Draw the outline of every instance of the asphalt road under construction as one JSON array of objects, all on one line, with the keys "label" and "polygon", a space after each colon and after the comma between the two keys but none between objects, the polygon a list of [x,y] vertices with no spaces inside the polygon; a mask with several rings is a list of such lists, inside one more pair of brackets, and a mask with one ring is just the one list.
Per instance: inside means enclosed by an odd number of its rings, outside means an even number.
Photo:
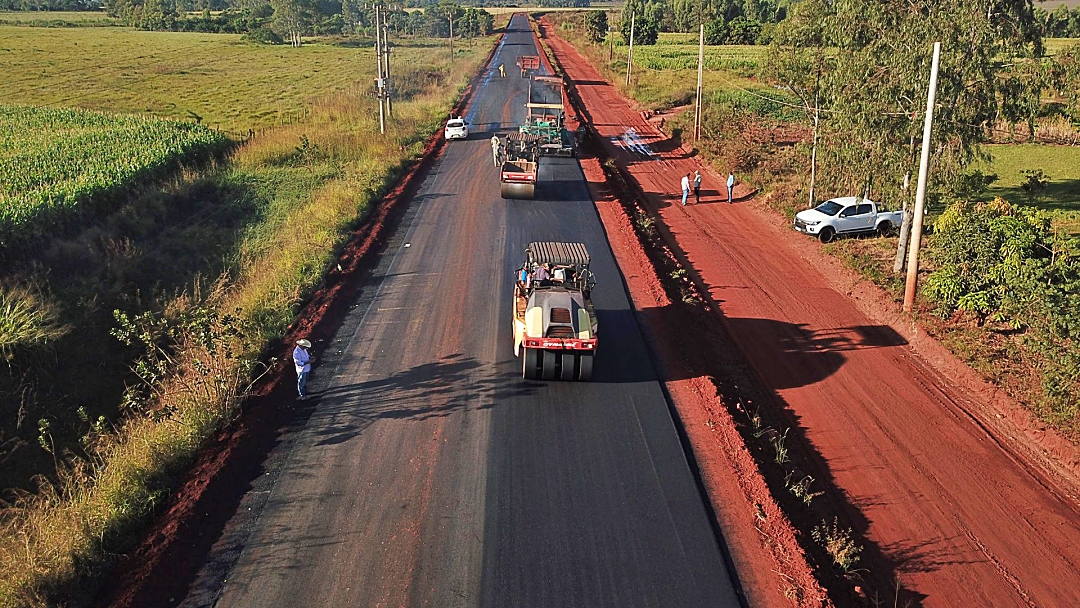
[{"label": "asphalt road under construction", "polygon": [[[740,605],[719,535],[688,461],[579,166],[575,159],[542,158],[536,201],[502,200],[489,142],[491,133],[513,131],[523,118],[528,81],[519,78],[515,57],[538,53],[526,19],[516,15],[492,62],[506,65],[506,78],[485,71],[467,117],[474,134],[467,140],[452,142],[431,170],[342,325],[329,343],[315,344],[316,364],[308,385],[315,397],[296,406],[309,410],[270,455],[185,596],[174,605],[234,607],[301,606],[678,607]],[[598,284],[593,296],[601,329],[593,383],[524,381],[511,347],[512,280],[529,241],[581,241],[589,247]]]}]

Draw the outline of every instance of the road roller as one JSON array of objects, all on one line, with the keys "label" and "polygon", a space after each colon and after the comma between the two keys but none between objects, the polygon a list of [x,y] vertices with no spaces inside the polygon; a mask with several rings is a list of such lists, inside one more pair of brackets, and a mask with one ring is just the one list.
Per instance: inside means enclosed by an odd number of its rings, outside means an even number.
[{"label": "road roller", "polygon": [[589,268],[589,253],[583,243],[533,242],[526,249],[526,261],[517,269],[514,283],[513,320],[514,352],[522,361],[522,377],[529,380],[589,381],[592,377],[594,358],[597,346],[597,318],[590,295],[596,280]]},{"label": "road roller", "polygon": [[538,148],[539,140],[538,136],[518,133],[509,133],[500,145],[504,158],[500,173],[501,195],[503,199],[525,199],[530,200],[534,198],[538,172],[539,152]]}]

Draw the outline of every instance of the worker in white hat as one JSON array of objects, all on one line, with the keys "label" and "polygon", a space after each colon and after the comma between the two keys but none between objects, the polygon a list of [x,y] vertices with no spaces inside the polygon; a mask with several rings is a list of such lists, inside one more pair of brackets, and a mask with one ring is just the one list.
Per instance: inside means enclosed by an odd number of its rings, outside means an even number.
[{"label": "worker in white hat", "polygon": [[297,385],[298,399],[302,400],[307,398],[306,390],[306,385],[307,377],[311,369],[311,363],[314,359],[307,350],[311,348],[311,343],[306,339],[299,339],[296,343],[292,356],[298,377]]}]

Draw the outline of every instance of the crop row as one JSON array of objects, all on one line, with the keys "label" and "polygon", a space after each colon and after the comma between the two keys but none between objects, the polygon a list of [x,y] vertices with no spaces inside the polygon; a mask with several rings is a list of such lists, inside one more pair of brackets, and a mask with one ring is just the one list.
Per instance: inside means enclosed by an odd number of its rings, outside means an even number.
[{"label": "crop row", "polygon": [[103,212],[115,205],[129,189],[152,180],[164,178],[182,166],[198,162],[224,150],[229,143],[221,133],[193,124],[132,115],[114,115],[74,109],[40,108],[21,106],[0,106],[0,253],[45,238],[61,231],[79,218]]}]

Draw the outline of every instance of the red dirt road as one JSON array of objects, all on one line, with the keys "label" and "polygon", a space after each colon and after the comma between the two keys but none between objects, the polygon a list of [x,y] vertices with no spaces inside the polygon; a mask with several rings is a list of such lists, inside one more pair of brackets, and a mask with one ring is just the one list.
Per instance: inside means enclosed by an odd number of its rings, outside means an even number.
[{"label": "red dirt road", "polygon": [[702,203],[683,208],[678,201],[679,176],[702,166],[643,118],[581,55],[546,28],[547,40],[575,86],[608,153],[635,178],[644,194],[643,202],[662,222],[660,232],[704,292],[716,315],[805,448],[813,455],[815,474],[867,544],[866,578],[891,598],[893,575],[900,580],[899,605],[950,606],[1080,606],[1080,588],[1064,581],[1080,579],[1080,511],[1076,481],[1078,450],[1037,427],[1001,394],[987,389],[971,372],[903,323],[883,301],[855,303],[851,290],[872,301],[875,295],[864,286],[852,287],[815,244],[777,225],[774,218],[747,203],[750,193],[738,185],[733,206],[720,196],[726,176],[705,167]]}]

